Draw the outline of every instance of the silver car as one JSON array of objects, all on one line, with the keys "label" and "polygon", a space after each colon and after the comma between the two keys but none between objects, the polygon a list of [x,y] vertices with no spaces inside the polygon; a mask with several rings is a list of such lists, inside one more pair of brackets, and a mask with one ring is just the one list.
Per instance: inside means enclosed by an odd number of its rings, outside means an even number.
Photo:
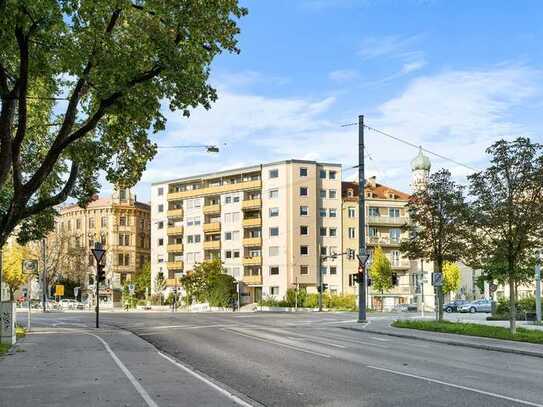
[{"label": "silver car", "polygon": [[480,299],[482,300],[478,300],[464,304],[459,308],[460,312],[468,312],[472,313],[481,312],[491,312],[491,301],[486,299]]}]

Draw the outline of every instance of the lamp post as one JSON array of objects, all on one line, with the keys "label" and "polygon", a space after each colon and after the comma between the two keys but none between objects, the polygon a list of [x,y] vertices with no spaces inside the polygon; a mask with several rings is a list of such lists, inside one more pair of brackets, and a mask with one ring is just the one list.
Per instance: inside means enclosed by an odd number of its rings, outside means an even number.
[{"label": "lamp post", "polygon": [[102,261],[106,251],[103,247],[101,242],[95,242],[95,247],[91,251],[96,261],[96,276],[95,280],[96,288],[96,328],[99,328],[99,283],[105,276],[103,275],[104,271],[104,265]]}]

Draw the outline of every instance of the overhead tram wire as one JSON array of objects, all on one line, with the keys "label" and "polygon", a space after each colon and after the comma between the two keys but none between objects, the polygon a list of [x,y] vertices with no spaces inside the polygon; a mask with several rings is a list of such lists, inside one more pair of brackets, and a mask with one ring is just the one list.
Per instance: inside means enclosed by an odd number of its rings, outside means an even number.
[{"label": "overhead tram wire", "polygon": [[[385,132],[381,130],[374,128],[370,126],[364,125],[366,129],[382,135],[412,147],[416,148],[433,155],[439,158],[453,163],[457,165],[468,169],[474,172],[480,171],[479,170],[466,164],[428,149],[416,144]],[[340,126],[342,127],[346,127],[358,125],[358,123],[350,123],[346,124]]]}]

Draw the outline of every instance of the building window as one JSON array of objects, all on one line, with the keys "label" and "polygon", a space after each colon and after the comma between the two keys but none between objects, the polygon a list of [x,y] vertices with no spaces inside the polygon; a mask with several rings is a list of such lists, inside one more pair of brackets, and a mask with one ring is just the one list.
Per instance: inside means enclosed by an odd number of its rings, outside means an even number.
[{"label": "building window", "polygon": [[337,273],[337,267],[335,266],[330,266],[329,271],[330,275],[336,275]]},{"label": "building window", "polygon": [[325,246],[321,246],[320,251],[321,256],[326,256],[327,254],[327,247]]},{"label": "building window", "polygon": [[321,217],[325,217],[327,216],[327,212],[325,208],[320,208],[319,213]]},{"label": "building window", "polygon": [[269,274],[272,275],[279,275],[279,266],[270,266],[269,270]]},{"label": "building window", "polygon": [[163,229],[164,227],[164,222],[162,221],[160,221],[156,224],[158,225],[158,229]]},{"label": "building window", "polygon": [[303,275],[308,275],[309,273],[309,266],[305,265],[301,265],[300,268],[300,274]]},{"label": "building window", "polygon": [[368,210],[369,216],[375,217],[379,217],[380,215],[379,208],[375,207],[369,207]]},{"label": "building window", "polygon": [[301,246],[300,247],[300,255],[308,255],[309,253],[308,246],[304,245],[303,245]]},{"label": "building window", "polygon": [[277,199],[279,194],[279,193],[278,189],[272,189],[274,190],[269,190],[269,198],[272,199]]},{"label": "building window", "polygon": [[269,249],[269,256],[274,257],[279,255],[279,246],[270,246]]},{"label": "building window", "polygon": [[77,230],[81,229],[81,219],[77,218],[79,219],[76,219],[76,229],[79,229]]},{"label": "building window", "polygon": [[395,250],[391,252],[391,265],[396,267],[400,265],[400,252]]},{"label": "building window", "polygon": [[320,268],[320,272],[322,275],[326,275],[327,271],[327,267],[325,266],[321,266]]},{"label": "building window", "polygon": [[377,237],[378,235],[378,233],[377,228],[373,227],[369,227],[368,230],[368,235],[371,237]]},{"label": "building window", "polygon": [[331,199],[335,199],[337,194],[336,191],[337,190],[329,190],[328,193],[329,198]]},{"label": "building window", "polygon": [[325,198],[327,197],[326,190],[322,189],[320,191],[320,198],[324,199]]},{"label": "building window", "polygon": [[300,235],[307,236],[309,234],[308,231],[308,226],[306,225],[301,225],[300,228]]},{"label": "building window", "polygon": [[323,236],[327,236],[327,228],[325,227],[321,227],[320,230],[320,236],[323,237]]},{"label": "building window", "polygon": [[224,203],[227,204],[231,203],[232,197],[230,196],[226,196],[224,199]]},{"label": "building window", "polygon": [[275,217],[279,216],[279,208],[277,207],[272,207],[274,208],[269,208],[269,217]]},{"label": "building window", "polygon": [[356,211],[354,207],[348,207],[348,216],[349,218],[353,218],[356,217]]},{"label": "building window", "polygon": [[163,204],[159,204],[158,207],[158,212],[163,212],[164,210],[164,206]]},{"label": "building window", "polygon": [[398,208],[389,208],[389,217],[397,218],[400,217],[400,209]]},{"label": "building window", "polygon": [[269,234],[271,237],[278,236],[279,236],[279,228],[277,227],[271,227],[269,230]]},{"label": "building window", "polygon": [[400,238],[401,230],[398,228],[392,228],[389,231],[390,242],[398,243],[400,242]]},{"label": "building window", "polygon": [[304,167],[302,167],[299,169],[299,173],[301,177],[306,177],[308,174],[308,169]]},{"label": "building window", "polygon": [[308,216],[308,206],[300,206],[300,216]]},{"label": "building window", "polygon": [[308,196],[308,188],[306,187],[300,187],[299,191],[299,195],[302,196]]},{"label": "building window", "polygon": [[162,196],[164,192],[164,188],[163,187],[159,187],[158,190],[158,196]]},{"label": "building window", "polygon": [[93,218],[89,218],[89,227],[90,229],[94,229],[95,227],[95,219]]},{"label": "building window", "polygon": [[349,227],[348,230],[348,238],[351,239],[355,239],[355,228],[353,227]]},{"label": "building window", "polygon": [[271,169],[273,170],[269,170],[269,178],[278,178],[279,174],[278,169]]},{"label": "building window", "polygon": [[224,236],[225,240],[232,240],[232,232],[225,232]]},{"label": "building window", "polygon": [[229,251],[225,251],[225,258],[229,259],[232,258],[232,251],[228,250]]},{"label": "building window", "polygon": [[240,256],[240,251],[238,250],[234,250],[233,253],[233,257],[235,258],[239,258]]},{"label": "building window", "polygon": [[335,228],[329,228],[329,236],[332,237],[336,237],[337,235],[337,229]]},{"label": "building window", "polygon": [[319,172],[319,176],[321,179],[325,179],[326,177],[326,170],[320,170]]},{"label": "building window", "polygon": [[277,286],[271,286],[270,289],[270,295],[274,296],[279,295],[279,287]]},{"label": "building window", "polygon": [[329,171],[329,179],[336,179],[336,176],[337,172],[335,171]]},{"label": "building window", "polygon": [[353,189],[349,188],[347,191],[347,197],[353,197],[354,195]]},{"label": "building window", "polygon": [[329,217],[336,217],[337,214],[336,209],[329,209]]},{"label": "building window", "polygon": [[158,241],[158,246],[163,246],[164,242],[164,239],[163,238],[159,238]]}]

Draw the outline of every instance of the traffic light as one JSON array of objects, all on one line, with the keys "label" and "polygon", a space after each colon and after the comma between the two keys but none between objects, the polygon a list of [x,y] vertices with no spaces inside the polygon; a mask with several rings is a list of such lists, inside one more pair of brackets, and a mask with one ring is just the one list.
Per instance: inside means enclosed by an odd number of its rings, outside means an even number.
[{"label": "traffic light", "polygon": [[367,285],[368,287],[372,285],[372,279],[368,277],[367,281]]},{"label": "traffic light", "polygon": [[105,270],[103,266],[101,265],[100,264],[97,268],[97,280],[100,284],[101,283],[105,282],[106,277],[105,274]]},{"label": "traffic light", "polygon": [[397,273],[392,273],[392,284],[393,286],[397,286],[399,281],[398,282],[398,277]]},{"label": "traffic light", "polygon": [[322,284],[322,286],[324,291],[328,290],[328,285],[329,284],[326,283]]},{"label": "traffic light", "polygon": [[358,272],[357,274],[352,274],[351,276],[353,285],[354,284],[359,282],[359,277]]},{"label": "traffic light", "polygon": [[354,249],[348,249],[347,256],[348,254],[348,259],[351,260],[355,260],[356,256],[356,253]]}]

